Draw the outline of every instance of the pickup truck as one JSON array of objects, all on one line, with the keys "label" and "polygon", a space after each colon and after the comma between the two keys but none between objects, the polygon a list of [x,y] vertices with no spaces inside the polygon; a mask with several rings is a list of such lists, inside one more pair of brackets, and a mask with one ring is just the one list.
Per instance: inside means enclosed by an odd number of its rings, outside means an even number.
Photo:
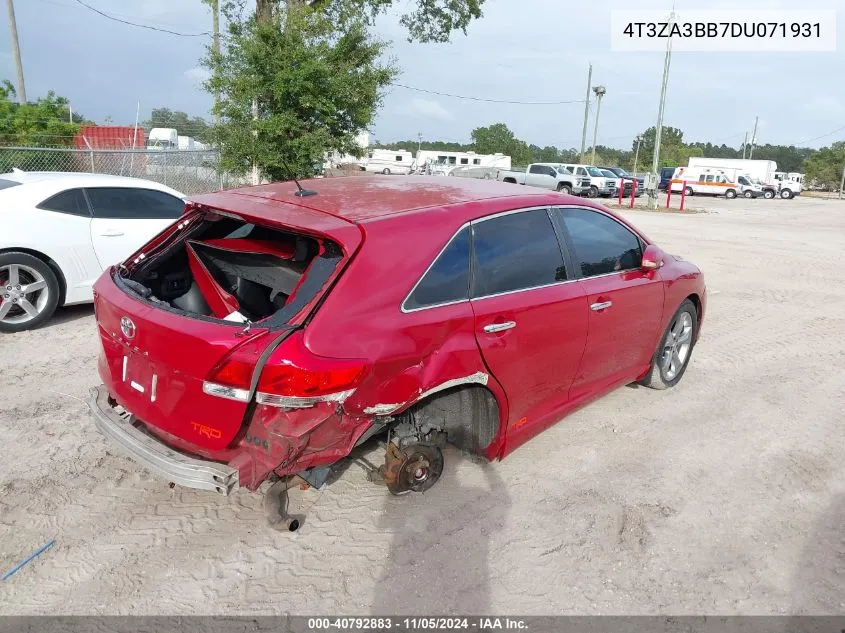
[{"label": "pickup truck", "polygon": [[578,195],[589,192],[590,188],[590,179],[578,177],[561,165],[552,163],[532,163],[524,171],[514,170],[500,170],[497,174],[497,180],[504,182],[531,186],[553,190],[564,193]]}]

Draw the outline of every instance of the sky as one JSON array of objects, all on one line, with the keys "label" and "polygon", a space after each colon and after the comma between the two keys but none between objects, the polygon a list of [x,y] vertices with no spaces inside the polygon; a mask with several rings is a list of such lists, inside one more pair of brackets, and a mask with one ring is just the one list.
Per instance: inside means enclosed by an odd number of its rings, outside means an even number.
[{"label": "sky", "polygon": [[[586,3],[561,0],[486,0],[483,17],[469,25],[467,36],[455,32],[449,44],[409,44],[397,16],[413,0],[399,0],[396,11],[379,19],[374,30],[379,36],[392,42],[389,52],[403,71],[397,82],[420,90],[391,85],[371,128],[372,138],[385,142],[418,138],[469,143],[471,129],[503,121],[522,140],[542,146],[580,147],[588,64],[593,64],[592,83],[605,85],[607,92],[601,106],[597,144],[630,149],[635,136],[656,122],[664,59],[663,52],[611,52],[610,19],[611,10],[670,10],[672,0],[595,0]],[[154,107],[167,107],[207,118],[212,99],[200,87],[206,71],[199,64],[210,38],[182,37],[112,22],[73,0],[14,0],[28,99],[33,100],[51,90],[70,99],[73,109],[98,123],[133,124],[139,102],[142,122]],[[687,141],[709,141],[738,147],[759,116],[757,142],[820,147],[845,138],[845,52],[832,52],[734,53],[675,52],[672,57],[663,124],[681,128]],[[90,5],[117,17],[183,33],[210,31],[211,13],[200,0],[84,0]],[[15,74],[8,26],[4,11],[0,31],[0,77],[14,81]],[[675,0],[676,9],[718,9],[728,18],[736,0]],[[838,9],[837,30],[842,33],[845,7],[841,0],[804,0],[800,9]],[[743,0],[742,9],[797,9],[793,0]],[[576,102],[556,105],[496,104],[445,95],[508,101]],[[592,105],[587,144],[591,144],[596,104]]]}]

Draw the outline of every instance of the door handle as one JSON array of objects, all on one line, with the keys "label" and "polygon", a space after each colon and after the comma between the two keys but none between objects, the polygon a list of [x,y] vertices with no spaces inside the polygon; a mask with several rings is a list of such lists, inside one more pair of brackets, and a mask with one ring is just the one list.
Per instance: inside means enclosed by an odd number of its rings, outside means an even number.
[{"label": "door handle", "polygon": [[513,328],[517,325],[515,321],[510,321],[506,322],[487,325],[483,328],[484,332],[489,333],[495,333],[505,331]]},{"label": "door handle", "polygon": [[125,232],[114,230],[109,230],[104,232],[103,233],[102,231],[101,236],[108,237],[112,237],[123,236]]},{"label": "door handle", "polygon": [[590,309],[593,311],[599,311],[604,310],[612,306],[612,301],[605,301],[591,304]]}]

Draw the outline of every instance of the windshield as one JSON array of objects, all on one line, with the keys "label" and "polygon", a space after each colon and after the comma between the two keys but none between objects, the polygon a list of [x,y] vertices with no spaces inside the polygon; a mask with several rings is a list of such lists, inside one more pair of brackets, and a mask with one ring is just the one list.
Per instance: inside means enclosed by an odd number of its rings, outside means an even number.
[{"label": "windshield", "polygon": [[590,176],[602,177],[606,175],[602,173],[602,171],[595,167],[588,167],[587,170]]},{"label": "windshield", "polygon": [[629,177],[630,175],[627,171],[622,168],[615,168],[612,170],[617,176],[624,177]]},{"label": "windshield", "polygon": [[612,178],[616,178],[617,176],[615,173],[609,170],[601,170],[604,176],[606,176]]}]

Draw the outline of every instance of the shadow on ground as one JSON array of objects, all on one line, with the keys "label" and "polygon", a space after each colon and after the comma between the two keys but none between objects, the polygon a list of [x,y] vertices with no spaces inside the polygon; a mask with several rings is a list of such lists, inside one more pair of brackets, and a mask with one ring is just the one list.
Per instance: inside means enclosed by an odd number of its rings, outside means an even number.
[{"label": "shadow on ground", "polygon": [[397,615],[458,613],[463,614],[489,614],[494,610],[491,597],[490,550],[492,535],[502,529],[509,515],[510,497],[496,465],[463,457],[457,449],[450,447],[446,450],[444,471],[440,481],[427,493],[388,497],[378,528],[391,537],[388,559],[376,585],[372,613]]}]

